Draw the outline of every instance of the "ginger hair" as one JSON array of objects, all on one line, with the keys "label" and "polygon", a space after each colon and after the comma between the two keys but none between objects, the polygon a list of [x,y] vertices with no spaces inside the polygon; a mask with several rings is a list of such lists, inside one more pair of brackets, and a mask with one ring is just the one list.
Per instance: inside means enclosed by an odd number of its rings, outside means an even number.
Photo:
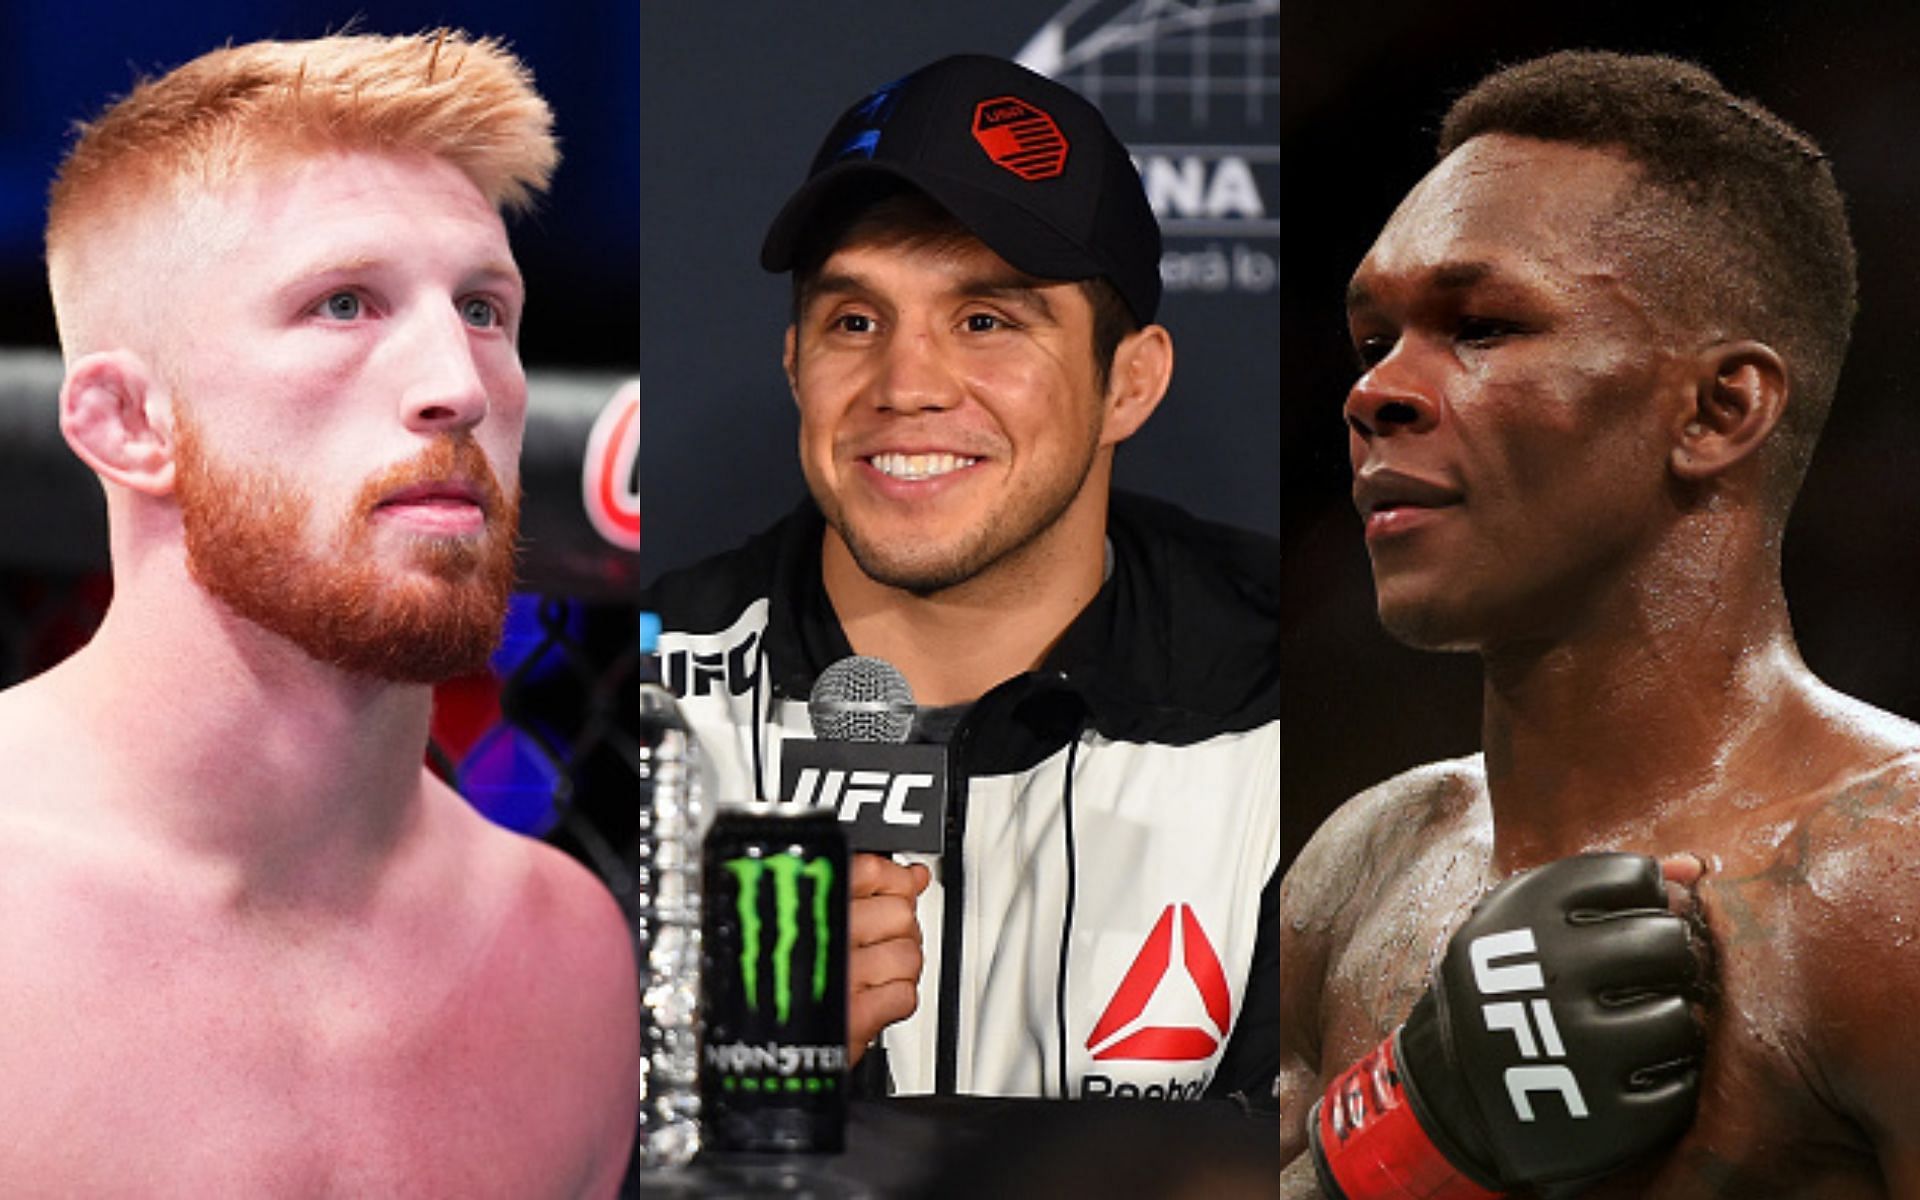
[{"label": "ginger hair", "polygon": [[411,35],[343,34],[299,42],[264,41],[216,49],[156,78],[144,79],[94,120],[83,124],[50,189],[46,242],[50,281],[64,341],[69,339],[79,293],[85,289],[83,258],[111,259],[110,251],[83,252],[89,239],[167,208],[182,209],[197,195],[217,190],[250,170],[338,150],[439,158],[461,171],[490,203],[504,212],[523,213],[544,190],[559,159],[550,107],[535,90],[530,71],[499,41],[445,28]]}]

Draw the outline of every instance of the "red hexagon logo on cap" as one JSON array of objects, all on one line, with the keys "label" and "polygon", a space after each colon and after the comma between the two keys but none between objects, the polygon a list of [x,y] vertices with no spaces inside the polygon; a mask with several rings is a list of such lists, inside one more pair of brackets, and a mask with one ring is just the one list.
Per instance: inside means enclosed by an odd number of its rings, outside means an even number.
[{"label": "red hexagon logo on cap", "polygon": [[981,101],[976,105],[972,129],[974,138],[995,164],[1029,182],[1058,176],[1064,171],[1069,147],[1068,141],[1050,114],[1030,102],[1011,95]]}]

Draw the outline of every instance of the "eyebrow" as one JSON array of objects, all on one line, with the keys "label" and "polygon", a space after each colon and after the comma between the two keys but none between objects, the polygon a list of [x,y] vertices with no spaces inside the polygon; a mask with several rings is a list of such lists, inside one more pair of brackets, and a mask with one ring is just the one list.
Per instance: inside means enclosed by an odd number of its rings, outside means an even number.
[{"label": "eyebrow", "polygon": [[982,276],[963,279],[955,289],[958,294],[970,298],[993,299],[1028,306],[1049,321],[1054,319],[1053,308],[1042,289],[1049,285],[1025,275],[1009,276]]},{"label": "eyebrow", "polygon": [[[1494,274],[1494,267],[1488,262],[1476,260],[1443,264],[1430,272],[1428,284],[1438,290],[1448,292],[1464,291],[1482,282]],[[1350,310],[1374,307],[1373,295],[1357,277],[1349,284],[1346,295],[1346,306]]]},{"label": "eyebrow", "polygon": [[[1050,323],[1057,320],[1052,306],[1042,289],[1053,284],[1022,274],[993,274],[962,277],[949,291],[965,299],[991,299],[1025,306]],[[822,295],[860,295],[876,290],[863,276],[845,272],[836,272],[817,276],[803,297],[803,304],[809,304]]]},{"label": "eyebrow", "polygon": [[[356,275],[386,267],[393,261],[392,256],[370,253],[336,256],[321,256],[299,263],[286,274],[285,289],[299,289],[316,280],[332,276]],[[463,279],[470,285],[505,286],[517,291],[525,291],[524,277],[511,259],[489,259],[463,274]]]}]

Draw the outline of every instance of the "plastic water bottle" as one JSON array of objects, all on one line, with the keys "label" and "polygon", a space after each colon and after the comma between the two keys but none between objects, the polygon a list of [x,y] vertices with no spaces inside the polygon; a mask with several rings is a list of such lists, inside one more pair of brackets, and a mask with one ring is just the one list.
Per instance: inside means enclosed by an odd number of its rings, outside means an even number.
[{"label": "plastic water bottle", "polygon": [[639,749],[639,839],[636,936],[641,998],[640,1109],[636,1158],[641,1169],[682,1165],[700,1150],[698,1058],[701,975],[701,850],[709,819],[707,790],[698,744],[672,693],[662,685],[658,657],[659,617],[646,612],[640,616]]}]

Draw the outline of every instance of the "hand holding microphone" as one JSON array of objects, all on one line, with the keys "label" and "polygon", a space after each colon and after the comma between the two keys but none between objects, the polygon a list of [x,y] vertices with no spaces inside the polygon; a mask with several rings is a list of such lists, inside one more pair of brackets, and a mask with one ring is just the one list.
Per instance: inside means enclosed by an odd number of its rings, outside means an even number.
[{"label": "hand holding microphone", "polygon": [[876,851],[912,850],[938,853],[942,844],[946,791],[944,747],[906,744],[916,711],[910,687],[897,668],[882,660],[854,655],[832,664],[816,682],[808,704],[815,740],[789,739],[782,748],[782,800],[837,809],[853,853],[849,886],[848,1063],[857,1063],[881,1029],[914,1013],[924,954],[915,903],[932,879],[925,864],[902,865]]},{"label": "hand holding microphone", "polygon": [[848,1048],[850,1065],[859,1061],[869,1044],[886,1026],[910,1016],[917,1008],[917,988],[924,957],[915,901],[930,883],[931,871],[923,864],[900,865],[881,855],[858,853],[852,856],[849,896],[849,959]]}]

